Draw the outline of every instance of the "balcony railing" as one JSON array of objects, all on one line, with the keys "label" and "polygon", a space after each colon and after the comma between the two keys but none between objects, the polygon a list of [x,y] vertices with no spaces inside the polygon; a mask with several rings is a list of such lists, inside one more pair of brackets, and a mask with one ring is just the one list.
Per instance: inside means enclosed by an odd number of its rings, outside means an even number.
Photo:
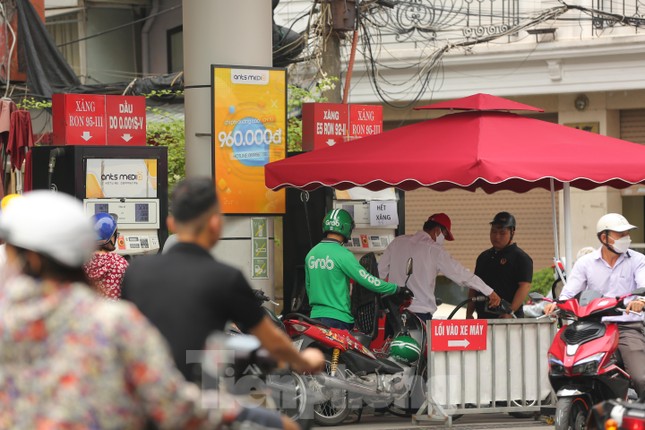
[{"label": "balcony railing", "polygon": [[[380,29],[385,34],[393,35],[399,42],[423,39],[427,40],[464,38],[469,39],[485,37],[507,32],[522,21],[539,13],[540,3],[523,1],[520,10],[520,0],[385,0],[372,2],[363,13],[363,17]],[[645,0],[593,0],[592,6],[585,2],[572,0],[567,2],[572,10],[582,11],[587,17],[580,18],[582,23],[591,16],[591,29],[596,35],[601,30],[611,27],[628,26],[636,29],[645,27]],[[545,10],[558,5],[556,1],[543,1],[542,6]],[[383,7],[384,1],[390,7]]]},{"label": "balcony railing", "polygon": [[595,29],[602,29],[619,25],[628,25],[637,27],[641,27],[645,26],[645,0],[594,0],[594,9],[601,13],[592,14],[592,22]]},{"label": "balcony railing", "polygon": [[441,32],[446,33],[461,32],[461,37],[480,37],[504,32],[519,22],[519,0],[400,0],[391,2],[391,7],[373,7],[368,9],[364,16],[384,31],[395,35],[398,41],[403,41],[419,37],[431,40],[436,39]]}]

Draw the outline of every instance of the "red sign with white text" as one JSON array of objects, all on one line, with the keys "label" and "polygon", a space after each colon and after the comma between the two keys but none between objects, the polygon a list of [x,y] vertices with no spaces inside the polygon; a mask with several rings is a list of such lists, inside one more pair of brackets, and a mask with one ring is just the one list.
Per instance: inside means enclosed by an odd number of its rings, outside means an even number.
[{"label": "red sign with white text", "polygon": [[116,96],[108,95],[106,98],[106,109],[107,141],[108,145],[126,145],[130,146],[146,144],[146,106],[145,97],[137,96]]},{"label": "red sign with white text", "polygon": [[465,351],[486,350],[487,336],[487,320],[476,319],[478,320],[431,320],[431,351]]},{"label": "red sign with white text", "polygon": [[304,103],[302,107],[302,146],[304,151],[316,150],[370,135],[382,133],[382,106],[376,105],[343,104],[333,103]]},{"label": "red sign with white text", "polygon": [[380,134],[382,132],[383,116],[383,108],[379,105],[365,105],[351,104],[349,107],[349,128],[346,140],[351,140],[372,135]]},{"label": "red sign with white text", "polygon": [[53,128],[53,145],[106,145],[105,118],[105,95],[65,94],[54,94],[52,98]]},{"label": "red sign with white text", "polygon": [[73,94],[54,94],[52,98],[53,126],[53,145],[146,145],[146,106],[145,97],[138,96],[95,95]]},{"label": "red sign with white text", "polygon": [[344,138],[347,134],[348,118],[348,106],[345,104],[327,103],[303,103],[302,108],[302,147],[304,151],[308,151],[334,145],[343,142]]}]

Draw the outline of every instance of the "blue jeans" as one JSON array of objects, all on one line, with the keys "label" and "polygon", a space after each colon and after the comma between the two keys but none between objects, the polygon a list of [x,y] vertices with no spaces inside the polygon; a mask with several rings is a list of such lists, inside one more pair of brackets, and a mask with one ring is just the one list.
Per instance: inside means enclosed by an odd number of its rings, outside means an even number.
[{"label": "blue jeans", "polygon": [[330,318],[317,318],[315,319],[330,327],[345,330],[350,331],[353,329],[354,325],[353,323],[349,323],[341,321],[336,319]]},{"label": "blue jeans", "polygon": [[426,313],[416,313],[414,314],[418,317],[425,323],[430,320],[432,320],[432,314],[428,312]]}]

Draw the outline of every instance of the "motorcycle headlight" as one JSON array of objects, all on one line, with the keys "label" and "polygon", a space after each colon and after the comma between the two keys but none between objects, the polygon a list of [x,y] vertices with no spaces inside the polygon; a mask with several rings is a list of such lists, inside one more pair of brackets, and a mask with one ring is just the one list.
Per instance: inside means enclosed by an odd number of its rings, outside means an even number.
[{"label": "motorcycle headlight", "polygon": [[551,375],[556,376],[560,376],[564,375],[564,366],[562,362],[553,355],[552,354],[548,354],[548,359],[549,371]]},{"label": "motorcycle headlight", "polygon": [[572,375],[593,375],[597,374],[600,363],[603,358],[605,354],[603,351],[602,353],[598,353],[583,359],[576,362],[572,368]]}]

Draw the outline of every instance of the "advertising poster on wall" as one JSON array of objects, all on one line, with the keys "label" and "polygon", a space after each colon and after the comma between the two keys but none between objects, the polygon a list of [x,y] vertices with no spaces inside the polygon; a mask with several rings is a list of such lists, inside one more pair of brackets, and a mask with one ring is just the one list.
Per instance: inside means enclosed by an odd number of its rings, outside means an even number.
[{"label": "advertising poster on wall", "polygon": [[86,160],[86,194],[85,198],[89,199],[96,198],[157,198],[157,159],[138,159],[98,158]]},{"label": "advertising poster on wall", "polygon": [[264,167],[267,163],[283,159],[286,155],[286,70],[272,68],[230,67],[212,66],[213,116],[212,132],[214,143],[214,176],[222,213],[229,214],[283,214],[285,210],[285,190],[275,192],[267,189],[264,180]]},{"label": "advertising poster on wall", "polygon": [[268,233],[267,218],[251,218],[252,238],[252,268],[251,279],[269,279],[269,275],[268,271],[269,265],[269,247],[268,249],[269,242]]}]

